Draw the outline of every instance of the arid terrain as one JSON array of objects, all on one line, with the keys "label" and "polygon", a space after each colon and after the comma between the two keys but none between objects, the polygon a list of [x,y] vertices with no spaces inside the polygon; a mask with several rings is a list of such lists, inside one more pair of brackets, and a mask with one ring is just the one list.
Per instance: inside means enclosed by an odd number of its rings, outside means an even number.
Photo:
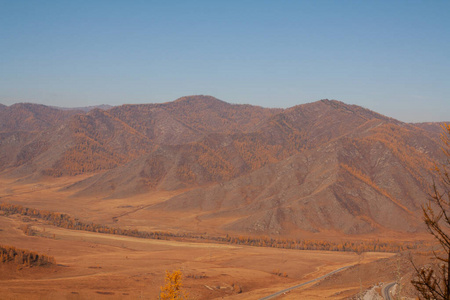
[{"label": "arid terrain", "polygon": [[[208,96],[190,96],[169,103],[66,110],[32,104],[0,105],[0,203],[30,208],[29,214],[0,212],[0,244],[35,251],[55,258],[56,265],[40,266],[22,266],[13,262],[0,264],[0,299],[157,299],[166,271],[181,270],[184,276],[184,287],[192,299],[257,299],[319,277],[342,267],[348,268],[325,279],[288,292],[278,299],[344,299],[372,289],[380,294],[381,284],[401,280],[404,295],[411,295],[410,281],[412,269],[408,251],[392,250],[399,244],[414,245],[411,256],[419,262],[427,261],[430,238],[422,223],[421,206],[426,202],[433,178],[433,163],[443,161],[439,146],[439,123],[407,124],[359,107],[332,100],[324,100],[287,109],[270,109],[245,105],[232,105]],[[73,225],[58,226],[38,216],[40,211],[66,214],[81,224],[95,224],[110,232],[118,229],[160,233],[162,239],[142,238],[121,234],[100,233],[95,230],[74,230]],[[296,250],[292,244],[300,239],[307,250]],[[278,242],[276,249],[266,243],[271,239]],[[259,247],[251,246],[250,239],[255,239]],[[317,248],[338,251],[312,251]]]},{"label": "arid terrain", "polygon": [[[359,263],[359,257],[353,253],[334,253],[322,251],[301,251],[217,244],[152,240],[67,230],[44,225],[36,225],[38,232],[44,236],[25,236],[18,228],[21,219],[1,217],[1,243],[7,242],[23,248],[29,248],[55,257],[58,266],[19,269],[6,265],[2,266],[0,293],[3,299],[25,298],[30,299],[103,299],[135,299],[141,297],[148,299],[156,299],[159,293],[159,288],[164,282],[164,271],[180,269],[185,276],[184,283],[185,288],[193,299],[211,299],[226,296],[238,299],[258,299],[291,285],[317,277],[338,268]],[[391,256],[391,254],[375,254],[367,253],[363,261],[368,261]],[[274,271],[286,273],[288,277],[274,275]]]},{"label": "arid terrain", "polygon": [[176,215],[180,213],[187,217],[184,227],[197,223],[209,223],[224,218],[217,230],[255,235],[268,234],[295,236],[307,232],[337,231],[347,234],[367,234],[392,230],[403,232],[421,231],[420,208],[425,201],[432,181],[434,162],[443,160],[439,145],[439,124],[406,124],[360,107],[332,100],[323,100],[286,109],[270,109],[246,105],[232,105],[209,96],[191,96],[163,104],[125,105],[103,110],[95,108],[87,112],[82,110],[62,110],[35,104],[18,104],[0,107],[0,176],[28,183],[43,184],[57,178],[80,178],[72,184],[60,187],[74,200],[64,201],[65,205],[95,196],[102,200],[122,199],[151,192],[155,195],[164,194],[167,200],[145,209],[157,213],[164,211]]},{"label": "arid terrain", "polygon": [[[378,283],[396,281],[398,260],[402,265],[402,276],[411,272],[411,267],[404,254],[400,256],[393,253],[371,252],[360,254],[353,252],[295,250],[227,244],[188,239],[182,240],[164,240],[146,239],[58,228],[38,219],[15,214],[10,215],[0,214],[0,244],[13,245],[18,248],[29,249],[54,257],[58,265],[38,267],[22,267],[11,263],[2,265],[0,293],[3,299],[123,299],[157,299],[166,271],[181,270],[184,276],[184,287],[192,299],[212,299],[226,297],[230,299],[259,299],[283,289],[314,279],[342,267],[351,267],[319,282],[289,292],[278,299],[345,299],[369,288]],[[42,186],[16,184],[3,181],[2,186],[9,186],[2,193],[2,201],[16,199],[18,203],[41,209],[63,210],[96,222],[146,230],[160,229],[177,230],[176,216],[159,215],[160,226],[155,225],[155,220],[149,220],[142,214],[129,207],[122,208],[127,201],[138,207],[144,207],[158,201],[163,201],[170,195],[161,194],[155,199],[138,196],[124,200],[110,200],[101,204],[101,209],[95,205],[96,197],[71,205],[64,206],[65,193],[59,192],[61,184],[67,184],[67,179],[60,179]],[[321,238],[326,240],[371,238],[369,236],[345,236],[317,235],[311,234],[311,238]],[[403,235],[404,240],[427,239],[427,235]],[[27,236],[20,228],[28,224],[34,231],[33,236]],[[123,209],[133,212],[114,222],[111,217],[124,214]],[[207,223],[212,229],[205,231],[214,232],[215,223]],[[400,235],[380,236],[392,240]]]}]

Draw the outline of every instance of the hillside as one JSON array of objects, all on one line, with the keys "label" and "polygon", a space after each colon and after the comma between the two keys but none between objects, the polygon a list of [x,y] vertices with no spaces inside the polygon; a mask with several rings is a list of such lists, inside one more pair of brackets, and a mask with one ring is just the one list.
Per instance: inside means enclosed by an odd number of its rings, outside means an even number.
[{"label": "hillside", "polygon": [[171,211],[196,211],[201,215],[200,220],[217,217],[232,216],[239,219],[223,225],[223,229],[243,232],[283,234],[299,230],[317,232],[328,230],[336,230],[349,234],[370,232],[389,229],[404,231],[415,231],[419,229],[420,207],[427,197],[427,182],[417,173],[431,175],[427,172],[432,165],[418,152],[408,147],[409,157],[403,157],[405,149],[400,148],[396,153],[384,143],[370,135],[357,138],[344,138],[330,142],[318,148],[303,151],[286,159],[225,183],[216,184],[207,188],[198,188],[177,196],[151,209],[159,209]]},{"label": "hillside", "polygon": [[53,178],[84,174],[84,178],[61,189],[71,193],[73,201],[78,197],[123,198],[138,194],[162,191],[180,191],[176,195],[147,209],[152,214],[175,212],[186,215],[186,229],[194,218],[198,221],[223,220],[216,230],[256,234],[294,235],[303,232],[335,231],[350,234],[381,232],[389,230],[404,232],[420,231],[420,207],[426,199],[432,176],[433,161],[440,161],[438,124],[406,124],[361,107],[333,100],[323,100],[286,109],[271,109],[247,105],[229,104],[209,96],[188,96],[172,102],[156,104],[122,105],[103,110],[96,108],[89,110],[63,110],[32,104],[21,104],[0,107],[0,176],[37,181]]}]

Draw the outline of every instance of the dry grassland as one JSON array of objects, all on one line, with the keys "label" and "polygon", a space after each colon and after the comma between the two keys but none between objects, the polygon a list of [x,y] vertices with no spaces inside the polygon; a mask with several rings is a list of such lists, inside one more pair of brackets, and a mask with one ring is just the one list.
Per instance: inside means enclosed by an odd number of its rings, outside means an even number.
[{"label": "dry grassland", "polygon": [[[184,276],[184,285],[191,299],[258,299],[288,287],[316,278],[341,267],[360,263],[364,264],[393,256],[387,253],[367,253],[362,256],[347,252],[303,251],[184,241],[153,240],[56,228],[36,220],[17,215],[0,216],[0,243],[35,251],[55,257],[58,266],[20,269],[11,264],[0,265],[0,299],[157,299],[166,271],[180,269]],[[46,183],[13,182],[2,179],[0,187],[0,201],[23,205],[29,207],[67,213],[84,220],[124,228],[130,227],[145,230],[179,231],[181,227],[187,232],[215,234],[219,232],[220,219],[201,222],[196,214],[191,212],[172,214],[151,211],[145,209],[172,196],[177,192],[161,192],[124,199],[82,198],[72,198],[71,193],[64,188],[71,183],[65,178]],[[288,293],[279,299],[319,299],[326,297],[341,299],[345,296],[357,293],[359,289],[359,281],[350,275],[346,284],[313,284]],[[30,224],[36,232],[37,236],[27,236],[18,228],[23,224]],[[278,272],[288,277],[274,275]],[[343,238],[334,236],[335,240]]]},{"label": "dry grassland", "polygon": [[[358,256],[352,253],[288,250],[217,244],[152,240],[62,229],[47,225],[31,222],[38,236],[27,236],[18,228],[23,222],[23,217],[15,216],[7,217],[1,216],[0,221],[0,244],[12,244],[17,247],[29,249],[55,257],[59,266],[17,269],[14,265],[2,265],[0,295],[5,299],[136,299],[142,296],[147,299],[156,299],[166,270],[181,269],[185,277],[185,287],[193,299],[212,299],[227,296],[238,299],[257,299],[276,291],[319,276],[342,266],[358,263]],[[367,254],[365,262],[389,256],[389,254]],[[233,284],[241,286],[243,292],[239,295],[232,288]],[[275,270],[288,274],[287,278],[271,274]]]}]

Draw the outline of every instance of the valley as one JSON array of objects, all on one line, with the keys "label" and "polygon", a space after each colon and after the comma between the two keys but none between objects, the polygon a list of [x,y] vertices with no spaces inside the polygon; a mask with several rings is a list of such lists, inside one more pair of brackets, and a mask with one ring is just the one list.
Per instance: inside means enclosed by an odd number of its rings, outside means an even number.
[{"label": "valley", "polygon": [[370,292],[381,295],[382,283],[400,282],[405,296],[414,294],[410,282],[413,271],[410,257],[420,263],[428,262],[434,246],[422,220],[422,205],[426,203],[434,177],[434,162],[442,163],[446,160],[440,149],[440,123],[412,124],[404,123],[360,107],[333,100],[323,100],[286,109],[271,109],[247,105],[229,104],[209,96],[187,96],[172,102],[86,109],[66,110],[32,104],[17,104],[0,108],[0,244],[33,251],[56,258],[56,265],[24,267],[10,262],[2,263],[0,294],[8,299],[22,298],[39,299],[157,299],[166,271],[182,270],[185,287],[192,299],[259,299],[285,289],[305,283],[341,268],[340,272],[279,295],[277,299],[345,299]]},{"label": "valley", "polygon": [[[2,265],[0,294],[5,298],[25,297],[32,299],[87,299],[135,299],[139,297],[155,299],[163,282],[165,271],[180,269],[185,276],[184,283],[185,288],[194,299],[211,299],[226,296],[232,299],[257,299],[289,286],[318,277],[340,267],[353,265],[360,262],[361,258],[352,252],[303,251],[207,243],[141,239],[136,238],[62,229],[40,223],[32,223],[36,231],[35,236],[26,236],[18,228],[23,221],[22,218],[0,216],[0,244],[9,243],[22,248],[30,248],[55,258],[57,266],[18,269],[7,265]],[[364,263],[393,256],[388,253],[367,253],[363,259]],[[275,275],[274,271],[285,273],[287,277]],[[240,287],[241,291],[233,289],[233,284]]]},{"label": "valley", "polygon": [[[342,267],[351,268],[325,279],[322,284],[312,283],[283,294],[281,299],[296,299],[305,297],[309,299],[342,299],[360,292],[359,278],[364,278],[359,271],[354,270],[359,267],[382,264],[383,271],[378,273],[377,278],[370,276],[364,281],[364,291],[380,280],[386,282],[395,279],[386,264],[395,266],[398,254],[386,252],[366,252],[359,256],[355,252],[296,250],[219,243],[205,239],[187,237],[158,240],[58,228],[41,219],[17,214],[6,214],[0,211],[0,244],[13,245],[19,248],[30,249],[55,258],[57,265],[53,266],[19,268],[14,265],[2,264],[1,292],[6,298],[25,297],[31,299],[135,299],[141,297],[148,299],[156,299],[163,284],[165,272],[179,269],[183,272],[185,289],[193,299],[213,299],[225,297],[232,299],[260,299],[284,289],[315,279]],[[189,213],[165,214],[161,211],[149,215],[145,208],[164,202],[178,193],[171,192],[150,193],[123,199],[111,199],[85,198],[81,201],[65,203],[73,198],[63,188],[80,178],[62,178],[46,182],[25,184],[2,179],[1,201],[49,211],[61,211],[90,222],[121,228],[202,235],[220,235],[225,233],[217,229],[224,219],[185,226],[199,217]],[[331,233],[305,234],[303,238],[335,242],[377,239],[410,241],[428,239],[426,234],[402,235],[395,233],[376,236],[361,235],[360,236]],[[30,227],[34,233],[29,237],[21,229],[24,225]],[[345,285],[339,282],[340,276],[344,276]]]}]

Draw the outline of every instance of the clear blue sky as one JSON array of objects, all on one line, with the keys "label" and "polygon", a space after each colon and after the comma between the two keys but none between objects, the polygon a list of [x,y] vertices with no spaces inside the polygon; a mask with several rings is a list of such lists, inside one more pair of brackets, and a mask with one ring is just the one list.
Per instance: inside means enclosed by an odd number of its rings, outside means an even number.
[{"label": "clear blue sky", "polygon": [[231,103],[246,103],[268,107],[288,107],[327,98],[363,106],[403,121],[450,121],[450,1],[359,1],[334,0],[288,1],[210,1],[94,1],[44,1],[0,0],[0,103],[8,105],[18,102],[30,102],[69,107],[87,106],[100,104],[149,103],[172,101],[181,96],[197,94],[211,95]]}]

